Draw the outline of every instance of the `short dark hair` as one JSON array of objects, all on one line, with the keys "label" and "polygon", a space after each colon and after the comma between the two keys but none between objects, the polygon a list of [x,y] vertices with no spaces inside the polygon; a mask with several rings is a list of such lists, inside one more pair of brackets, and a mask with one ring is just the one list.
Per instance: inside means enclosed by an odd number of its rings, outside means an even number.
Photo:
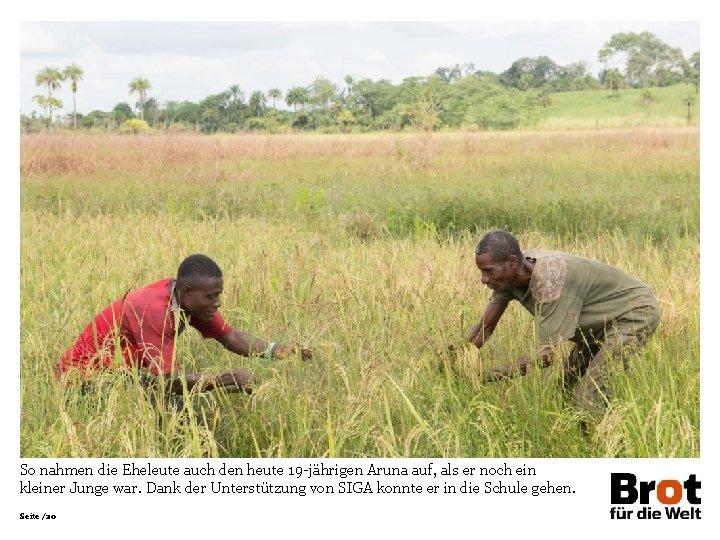
[{"label": "short dark hair", "polygon": [[501,263],[507,261],[511,255],[515,255],[518,260],[522,260],[523,256],[518,242],[514,235],[506,231],[498,230],[492,230],[486,233],[477,245],[475,249],[475,255],[481,255],[485,253],[489,253],[494,263]]},{"label": "short dark hair", "polygon": [[218,265],[210,258],[201,254],[194,254],[185,258],[178,267],[176,281],[176,286],[181,287],[187,285],[192,286],[196,281],[217,278],[222,278],[222,272]]}]

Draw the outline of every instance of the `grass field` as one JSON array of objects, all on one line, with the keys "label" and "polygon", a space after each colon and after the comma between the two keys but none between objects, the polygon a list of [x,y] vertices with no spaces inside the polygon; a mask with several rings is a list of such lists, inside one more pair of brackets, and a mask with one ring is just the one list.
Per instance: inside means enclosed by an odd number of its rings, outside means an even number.
[{"label": "grass field", "polygon": [[[615,95],[608,89],[579,91],[551,94],[552,104],[544,109],[539,125],[539,129],[584,129],[641,127],[680,127],[699,124],[700,114],[700,96],[692,84],[677,84],[673,86],[641,89],[627,88],[621,89]],[[688,115],[687,97],[694,99]]]},{"label": "grass field", "polygon": [[[337,136],[150,136],[35,135],[21,138],[21,456],[145,457],[474,456],[498,457],[637,456],[689,457],[699,455],[699,130],[695,127],[553,132]],[[613,375],[614,401],[592,437],[581,436],[576,413],[558,390],[556,370],[535,370],[527,377],[489,385],[480,385],[476,369],[505,363],[536,348],[530,316],[519,306],[510,306],[490,343],[481,351],[467,347],[460,352],[461,377],[440,373],[435,350],[459,339],[482,312],[490,292],[481,288],[473,257],[473,246],[487,228],[509,228],[527,246],[572,251],[616,265],[652,285],[663,307],[662,324],[645,351],[632,358],[632,371]],[[224,270],[223,316],[233,325],[274,341],[295,340],[315,347],[315,360],[282,363],[238,357],[189,330],[177,347],[187,369],[200,370],[245,366],[256,373],[253,396],[208,394],[191,396],[188,418],[168,413],[161,423],[136,383],[118,375],[98,374],[97,392],[82,397],[76,388],[58,387],[51,368],[94,314],[127,290],[173,274],[180,260],[194,251],[212,256]]]}]

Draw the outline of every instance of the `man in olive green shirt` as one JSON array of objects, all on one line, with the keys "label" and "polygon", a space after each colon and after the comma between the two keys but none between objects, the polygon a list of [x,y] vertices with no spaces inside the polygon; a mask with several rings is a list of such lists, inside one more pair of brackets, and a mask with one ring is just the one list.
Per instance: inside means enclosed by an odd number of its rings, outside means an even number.
[{"label": "man in olive green shirt", "polygon": [[[557,251],[521,250],[516,238],[508,232],[495,230],[485,235],[476,247],[476,264],[481,273],[481,282],[494,291],[489,304],[479,322],[470,329],[468,340],[479,348],[490,337],[510,301],[517,300],[534,316],[541,348],[539,354],[540,366],[545,367],[551,364],[557,346],[563,341],[570,341],[574,346],[564,365],[564,382],[567,390],[573,390],[573,404],[596,419],[604,410],[607,400],[608,357],[625,357],[622,352],[625,348],[643,344],[655,331],[660,319],[660,310],[656,296],[648,285],[611,266],[582,257]],[[483,375],[486,381],[500,380],[515,374],[526,374],[530,360],[524,355],[515,364],[490,370]]]}]

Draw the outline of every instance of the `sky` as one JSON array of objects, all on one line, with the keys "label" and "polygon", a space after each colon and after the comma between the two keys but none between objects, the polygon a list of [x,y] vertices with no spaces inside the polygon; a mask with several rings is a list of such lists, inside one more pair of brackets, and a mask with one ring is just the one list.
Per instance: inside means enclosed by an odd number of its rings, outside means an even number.
[{"label": "sky", "polygon": [[[437,20],[359,22],[348,19],[344,22],[314,21],[216,22],[166,21],[20,21],[19,89],[20,113],[42,112],[32,98],[47,91],[35,84],[35,74],[46,65],[61,69],[74,62],[85,71],[76,95],[78,112],[86,114],[93,110],[109,111],[121,101],[134,106],[138,97],[129,95],[128,84],[136,77],[147,78],[153,86],[148,95],[160,101],[194,101],[226,90],[235,83],[241,87],[247,99],[252,92],[279,88],[284,92],[295,86],[307,86],[317,77],[328,78],[342,90],[346,74],[358,79],[387,79],[398,85],[405,77],[430,75],[436,68],[471,62],[478,69],[499,73],[509,68],[514,60],[524,57],[547,56],[560,65],[583,61],[595,77],[603,66],[597,59],[598,52],[614,33],[649,31],[673,48],[680,48],[686,57],[700,49],[700,22],[639,21],[635,22],[583,20],[586,22],[457,22]],[[72,113],[72,93],[68,81],[54,95],[65,104],[60,114]]]}]

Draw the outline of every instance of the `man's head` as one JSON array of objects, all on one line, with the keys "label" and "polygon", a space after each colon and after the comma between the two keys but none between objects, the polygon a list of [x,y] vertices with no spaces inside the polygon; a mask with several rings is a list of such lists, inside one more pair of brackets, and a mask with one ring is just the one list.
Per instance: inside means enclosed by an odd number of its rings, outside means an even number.
[{"label": "man's head", "polygon": [[213,260],[203,254],[197,254],[187,257],[178,268],[175,287],[177,298],[181,308],[192,316],[202,320],[209,320],[221,305],[220,296],[223,290],[223,279],[221,270]]},{"label": "man's head", "polygon": [[498,230],[492,230],[483,237],[475,248],[475,256],[476,264],[481,273],[481,279],[482,283],[495,291],[508,290],[514,283],[518,270],[522,268],[523,256],[516,238],[509,232]]}]

